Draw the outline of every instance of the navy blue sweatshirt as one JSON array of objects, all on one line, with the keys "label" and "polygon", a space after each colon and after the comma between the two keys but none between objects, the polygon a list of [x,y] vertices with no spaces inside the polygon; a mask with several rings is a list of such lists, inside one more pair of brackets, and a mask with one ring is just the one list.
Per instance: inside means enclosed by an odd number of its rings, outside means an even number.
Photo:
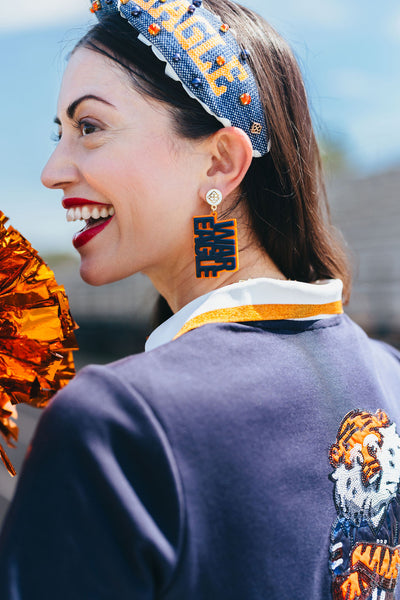
[{"label": "navy blue sweatshirt", "polygon": [[400,429],[400,355],[393,348],[371,340],[345,315],[320,320],[276,321],[205,325],[147,353],[133,356],[109,365],[86,367],[51,403],[42,416],[0,539],[0,600],[328,600],[396,598],[399,532]]}]

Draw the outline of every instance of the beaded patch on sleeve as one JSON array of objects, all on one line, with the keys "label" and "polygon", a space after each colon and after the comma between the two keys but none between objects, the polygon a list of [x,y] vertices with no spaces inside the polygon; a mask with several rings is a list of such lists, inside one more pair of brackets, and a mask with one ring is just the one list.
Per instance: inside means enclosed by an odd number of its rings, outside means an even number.
[{"label": "beaded patch on sleeve", "polygon": [[330,448],[330,462],[334,470],[330,477],[334,484],[334,498],[338,516],[332,527],[330,550],[330,569],[332,577],[332,599],[337,600],[394,600],[400,564],[399,528],[400,518],[400,438],[396,430],[396,426],[383,411],[379,410],[374,414],[360,410],[353,410],[345,416],[339,428],[336,441]]}]

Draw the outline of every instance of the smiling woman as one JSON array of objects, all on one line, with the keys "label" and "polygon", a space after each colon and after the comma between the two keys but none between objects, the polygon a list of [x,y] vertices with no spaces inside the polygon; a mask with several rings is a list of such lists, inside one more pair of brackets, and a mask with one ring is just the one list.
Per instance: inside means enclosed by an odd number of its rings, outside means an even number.
[{"label": "smiling woman", "polygon": [[[80,275],[89,283],[100,286],[143,271],[152,280],[171,316],[150,335],[143,353],[106,366],[87,366],[54,400],[40,421],[0,543],[0,596],[12,600],[208,599],[251,600],[271,599],[364,600],[393,596],[396,585],[400,523],[398,437],[400,381],[399,354],[391,348],[372,341],[343,314],[342,299],[350,295],[350,273],[340,240],[330,221],[319,155],[300,72],[289,46],[256,14],[231,1],[202,0],[92,0],[92,10],[100,20],[77,45],[69,59],[61,87],[57,111],[58,144],[43,171],[42,182],[51,189],[61,189],[68,220],[86,222],[72,240],[81,257]],[[36,576],[45,563],[47,577]]]},{"label": "smiling woman", "polygon": [[[202,198],[218,179],[214,176],[209,179],[206,173],[209,166],[209,142],[179,140],[174,132],[170,112],[141,94],[132,87],[128,76],[107,57],[81,46],[72,54],[61,86],[57,122],[59,126],[59,144],[42,173],[42,181],[46,186],[64,190],[63,206],[69,209],[74,208],[74,217],[94,203],[99,209],[105,205],[116,214],[94,227],[89,221],[83,230],[74,236],[74,244],[81,254],[81,276],[89,283],[96,285],[112,282],[140,271],[148,274],[165,293],[173,267],[185,277],[186,270],[193,271],[191,224],[193,213],[201,210]],[[242,134],[234,131],[229,136],[240,139]],[[248,162],[251,162],[251,145],[248,141]],[[201,175],[205,181],[199,194],[199,184]],[[225,136],[221,143],[231,143]],[[176,293],[181,286],[175,282]]]}]

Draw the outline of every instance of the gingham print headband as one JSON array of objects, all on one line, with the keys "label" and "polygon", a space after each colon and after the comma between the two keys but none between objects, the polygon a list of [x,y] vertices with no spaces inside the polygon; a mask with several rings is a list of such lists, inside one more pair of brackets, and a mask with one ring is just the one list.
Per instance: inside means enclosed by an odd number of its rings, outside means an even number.
[{"label": "gingham print headband", "polygon": [[91,10],[99,20],[111,13],[119,13],[138,33],[138,39],[150,47],[158,59],[166,63],[165,72],[169,77],[180,82],[189,96],[197,100],[208,113],[212,115],[226,127],[235,126],[244,130],[251,140],[254,157],[261,157],[269,151],[269,133],[255,78],[248,64],[248,52],[240,47],[228,24],[223,22],[220,18],[202,6],[202,0],[195,0],[191,3],[187,0],[91,0]]}]

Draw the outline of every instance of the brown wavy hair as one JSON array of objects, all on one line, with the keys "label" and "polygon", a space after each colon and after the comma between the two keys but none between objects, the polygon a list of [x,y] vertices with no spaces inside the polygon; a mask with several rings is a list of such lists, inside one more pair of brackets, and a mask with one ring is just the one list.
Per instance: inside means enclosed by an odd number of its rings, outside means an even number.
[{"label": "brown wavy hair", "polygon": [[[331,221],[319,149],[311,120],[307,97],[301,72],[290,46],[263,18],[253,11],[229,0],[223,0],[223,18],[232,28],[241,47],[249,53],[248,61],[257,81],[270,132],[271,150],[264,158],[254,158],[241,185],[238,201],[246,204],[251,224],[262,246],[287,279],[309,282],[330,278],[340,278],[344,285],[344,301],[349,301],[351,285],[351,270],[341,236]],[[221,123],[205,112],[199,103],[188,96],[180,84],[164,74],[164,66],[144,44],[138,40],[134,28],[116,14],[103,19],[86,34],[76,46],[89,48],[110,57],[130,73],[134,86],[151,97],[164,103],[171,112],[176,132],[181,136],[194,139],[205,137],[221,128]],[[217,0],[204,0],[204,6],[218,15],[221,11],[221,3]],[[165,318],[168,312],[166,303],[160,302],[159,320]]]}]

